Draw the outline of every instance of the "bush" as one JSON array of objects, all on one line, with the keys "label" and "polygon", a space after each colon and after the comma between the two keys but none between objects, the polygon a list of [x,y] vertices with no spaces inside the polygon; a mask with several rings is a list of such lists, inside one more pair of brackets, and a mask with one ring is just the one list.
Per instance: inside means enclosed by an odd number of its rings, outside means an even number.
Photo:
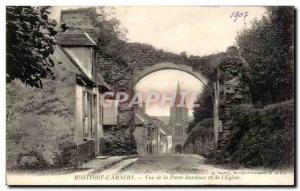
[{"label": "bush", "polygon": [[133,136],[131,136],[122,129],[117,129],[119,130],[111,130],[105,133],[103,144],[104,148],[103,149],[103,155],[121,155],[136,154],[136,145],[135,140]]},{"label": "bush", "polygon": [[41,115],[28,114],[19,116],[15,119],[7,123],[7,145],[6,149],[7,153],[7,169],[36,169],[47,168],[53,165],[56,165],[56,159],[58,159],[61,153],[61,148],[71,143],[71,137],[70,133],[72,132],[71,126],[71,122],[65,118],[63,119],[56,115],[47,115],[49,116]]},{"label": "bush", "polygon": [[195,125],[189,134],[187,139],[186,140],[184,145],[186,146],[191,143],[194,143],[197,138],[202,137],[208,137],[213,135],[213,118],[206,118],[208,119],[204,119],[200,122]]},{"label": "bush", "polygon": [[231,114],[232,116],[232,134],[228,143],[219,153],[214,153],[210,160],[220,163],[226,163],[228,162],[242,165],[248,167],[261,166],[269,168],[275,168],[293,165],[294,157],[294,101],[288,101],[266,106],[260,109],[257,109],[250,105],[240,105],[232,108]]},{"label": "bush", "polygon": [[191,152],[197,154],[206,155],[210,153],[213,147],[214,141],[214,129],[213,125],[214,123],[214,119],[212,118],[206,118],[208,119],[204,119],[195,126],[193,128],[189,134],[184,144],[184,148],[187,149],[193,149],[188,152]]}]

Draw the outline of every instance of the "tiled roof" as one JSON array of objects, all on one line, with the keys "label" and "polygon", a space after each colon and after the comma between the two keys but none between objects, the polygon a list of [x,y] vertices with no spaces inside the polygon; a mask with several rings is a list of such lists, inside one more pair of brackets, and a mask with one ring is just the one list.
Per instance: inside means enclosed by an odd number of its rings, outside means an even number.
[{"label": "tiled roof", "polygon": [[58,33],[56,36],[57,42],[59,45],[66,46],[95,46],[97,45],[95,41],[86,33],[78,32],[64,32],[62,33]]},{"label": "tiled roof", "polygon": [[163,124],[163,122],[160,123],[162,124],[155,123],[156,120],[160,121],[161,120],[151,117],[144,112],[140,111],[141,110],[136,110],[135,112],[135,116],[140,120],[135,123],[141,124],[139,123],[144,124],[152,124],[159,127],[160,130],[162,134],[166,135],[166,136],[171,133],[169,131]]},{"label": "tiled roof", "polygon": [[152,121],[150,116],[149,116],[145,113],[138,110],[137,111],[136,109],[135,114],[138,118],[138,119],[142,121],[142,123],[147,124],[152,124]]}]

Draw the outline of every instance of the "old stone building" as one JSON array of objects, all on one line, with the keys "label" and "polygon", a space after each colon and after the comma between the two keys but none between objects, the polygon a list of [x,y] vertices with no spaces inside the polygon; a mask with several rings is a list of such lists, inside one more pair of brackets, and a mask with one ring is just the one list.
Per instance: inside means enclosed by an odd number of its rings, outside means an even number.
[{"label": "old stone building", "polygon": [[170,140],[170,136],[165,126],[161,121],[146,114],[144,109],[142,108],[136,108],[135,111],[135,125],[133,134],[135,138],[136,142],[137,149],[137,153],[142,155],[149,154],[160,154],[169,153],[170,149],[169,148],[171,144]]},{"label": "old stone building", "polygon": [[178,82],[177,86],[175,99],[174,104],[170,109],[170,117],[168,120],[167,124],[161,121],[161,117],[151,117],[145,113],[145,108],[139,108],[135,109],[135,128],[134,135],[136,139],[137,145],[137,152],[140,154],[152,154],[179,153],[183,153],[184,151],[183,147],[185,142],[188,135],[186,132],[189,124],[188,108],[187,108],[185,99],[181,97],[181,93],[182,94],[179,82]]},{"label": "old stone building", "polygon": [[[169,127],[168,127],[170,134],[172,138],[172,145],[171,152],[174,153],[183,153],[183,146],[187,137],[186,128],[187,128],[189,123],[188,112],[188,107],[187,109],[185,100],[182,100],[181,94],[181,90],[179,82],[178,81],[176,93],[175,102],[174,106],[170,108],[170,116]],[[182,105],[181,101],[182,102],[184,103]]]},{"label": "old stone building", "polygon": [[[104,136],[103,131],[103,125],[112,125],[116,124],[116,113],[110,113],[109,118],[105,117],[104,111],[108,109],[100,105],[100,97],[103,92],[110,90],[110,86],[105,83],[101,76],[97,75],[95,71],[95,50],[96,44],[87,33],[75,32],[66,32],[57,34],[57,39],[58,45],[54,55],[55,59],[62,65],[70,64],[78,70],[74,74],[73,81],[73,88],[74,92],[71,93],[69,99],[74,99],[74,106],[75,111],[74,116],[74,120],[73,135],[74,145],[65,149],[72,153],[70,160],[76,159],[75,163],[80,163],[101,154],[101,151],[99,147],[99,140]],[[61,58],[66,58],[65,60]]]},{"label": "old stone building", "polygon": [[[100,104],[100,98],[101,94],[107,91],[111,91],[111,87],[104,81],[100,74],[96,72],[96,49],[97,45],[89,33],[77,30],[72,31],[61,32],[56,35],[57,46],[56,44],[52,57],[54,64],[53,70],[55,79],[47,79],[43,80],[43,89],[31,88],[17,82],[9,85],[10,91],[17,90],[11,93],[15,96],[8,96],[8,100],[13,103],[10,110],[11,114],[7,121],[7,126],[9,133],[8,139],[9,145],[7,149],[8,157],[12,162],[8,164],[8,167],[45,165],[56,166],[76,166],[97,156],[102,154],[99,140],[104,136],[103,127],[117,124],[117,107],[105,108]],[[63,19],[67,17],[62,14]],[[16,139],[16,134],[20,137]]]}]

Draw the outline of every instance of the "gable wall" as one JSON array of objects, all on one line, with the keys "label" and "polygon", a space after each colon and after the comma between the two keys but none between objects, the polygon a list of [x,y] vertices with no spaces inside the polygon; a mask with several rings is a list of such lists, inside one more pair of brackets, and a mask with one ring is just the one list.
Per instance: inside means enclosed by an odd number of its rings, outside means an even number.
[{"label": "gable wall", "polygon": [[90,79],[93,79],[93,66],[94,52],[92,48],[90,47],[71,47],[67,48],[64,48],[64,49],[73,59],[77,64],[84,72]]}]

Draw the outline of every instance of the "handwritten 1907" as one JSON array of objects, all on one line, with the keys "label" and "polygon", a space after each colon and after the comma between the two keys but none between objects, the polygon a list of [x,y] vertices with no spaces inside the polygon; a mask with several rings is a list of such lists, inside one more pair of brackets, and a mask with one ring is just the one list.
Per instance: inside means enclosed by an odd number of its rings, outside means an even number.
[{"label": "handwritten 1907", "polygon": [[233,11],[230,17],[231,18],[233,19],[233,22],[235,22],[239,19],[243,19],[244,22],[247,16],[248,16],[248,12],[247,11],[241,12],[237,11]]}]

